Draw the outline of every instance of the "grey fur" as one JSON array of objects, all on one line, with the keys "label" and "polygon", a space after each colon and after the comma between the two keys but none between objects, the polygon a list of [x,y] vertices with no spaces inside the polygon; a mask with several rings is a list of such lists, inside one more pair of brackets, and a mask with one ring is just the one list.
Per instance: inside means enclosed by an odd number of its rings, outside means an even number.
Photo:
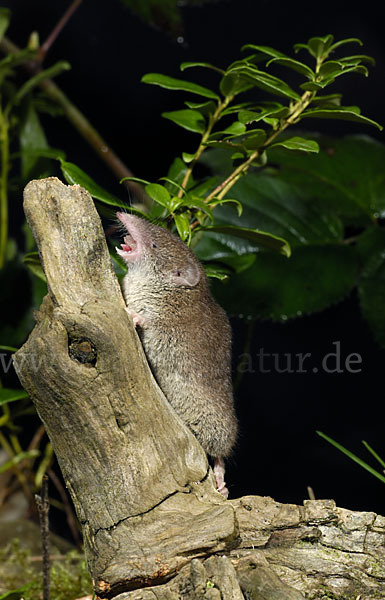
[{"label": "grey fur", "polygon": [[234,411],[230,367],[231,355],[231,330],[226,314],[212,298],[204,269],[195,256],[181,240],[164,229],[135,216],[117,213],[129,234],[125,237],[126,249],[133,247],[133,252],[118,251],[128,264],[128,274],[123,278],[122,288],[127,307],[133,316],[137,316],[138,330],[149,364],[158,383],[171,405],[194,433],[206,452],[213,457],[228,457],[235,443],[237,432],[237,423]]}]

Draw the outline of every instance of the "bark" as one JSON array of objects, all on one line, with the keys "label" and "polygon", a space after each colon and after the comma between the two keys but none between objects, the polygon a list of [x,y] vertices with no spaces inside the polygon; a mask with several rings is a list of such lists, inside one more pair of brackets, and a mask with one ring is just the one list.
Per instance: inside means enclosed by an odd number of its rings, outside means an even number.
[{"label": "bark", "polygon": [[384,536],[385,520],[371,513],[356,513],[336,508],[332,501],[307,501],[303,507],[279,504],[268,498],[248,497],[226,502],[215,489],[213,476],[202,448],[165,399],[151,375],[138,338],[126,312],[119,285],[114,274],[101,224],[89,194],[78,186],[68,187],[55,178],[29,182],[24,194],[25,213],[37,243],[49,290],[37,316],[37,323],[26,344],[14,355],[15,368],[24,387],[29,393],[48,432],[83,529],[86,556],[98,598],[175,600],[179,598],[294,600],[307,598],[385,598]]},{"label": "bark", "polygon": [[336,507],[333,500],[306,500],[302,506],[280,504],[267,497],[244,497],[230,502],[235,509],[240,529],[239,545],[224,556],[213,556],[201,561],[195,559],[188,565],[182,568],[176,577],[166,585],[119,595],[119,600],[220,600],[301,600],[368,600],[385,598],[385,518],[370,512],[356,512]]}]

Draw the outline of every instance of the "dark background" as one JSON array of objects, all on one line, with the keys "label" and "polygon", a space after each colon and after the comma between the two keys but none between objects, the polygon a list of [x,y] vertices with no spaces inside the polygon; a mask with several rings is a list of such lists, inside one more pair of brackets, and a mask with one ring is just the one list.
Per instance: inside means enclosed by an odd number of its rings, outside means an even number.
[{"label": "dark background", "polygon": [[[162,111],[182,108],[183,94],[141,84],[140,79],[145,72],[160,72],[176,77],[190,78],[211,86],[213,76],[197,69],[180,76],[179,65],[182,61],[203,60],[223,67],[241,55],[240,48],[245,43],[269,45],[289,54],[295,42],[306,42],[310,36],[332,34],[337,38],[358,37],[364,42],[364,48],[348,47],[352,54],[362,52],[375,57],[377,64],[367,79],[355,74],[338,80],[337,91],[343,91],[345,105],[357,104],[365,115],[383,123],[385,47],[382,18],[378,11],[379,2],[351,3],[339,2],[328,3],[238,0],[182,8],[184,23],[183,44],[161,31],[145,25],[117,0],[85,0],[47,56],[46,66],[63,59],[69,60],[73,69],[58,78],[57,83],[86,115],[135,175],[151,180],[165,175],[174,155],[195,150],[196,138],[160,117]],[[257,322],[254,326],[250,355],[254,372],[246,373],[236,390],[237,410],[240,418],[241,432],[237,449],[227,471],[231,497],[249,494],[272,495],[277,501],[299,503],[307,496],[306,486],[311,485],[317,498],[334,498],[340,506],[358,510],[371,510],[384,514],[385,486],[315,434],[318,428],[371,462],[360,441],[364,439],[385,457],[382,420],[384,352],[376,346],[360,313],[355,294],[320,314],[280,324]],[[65,120],[44,118],[49,144],[66,151],[68,160],[79,165],[99,183],[126,200],[128,194]],[[38,30],[42,42],[71,2],[60,0],[14,0],[0,3],[12,9],[13,20],[7,35],[17,44],[24,45],[31,31]],[[282,369],[285,365],[285,354],[311,353],[309,373],[260,373],[257,354],[263,348],[265,353],[278,355]],[[312,372],[326,354],[336,351],[333,342],[339,342],[343,362],[350,353],[358,353],[362,359],[362,371],[358,373],[340,373]],[[383,134],[357,124],[307,120],[310,129],[337,135],[367,133],[382,141]],[[247,339],[249,322],[234,317],[234,372]],[[16,208],[13,212],[15,232],[19,215]]]}]

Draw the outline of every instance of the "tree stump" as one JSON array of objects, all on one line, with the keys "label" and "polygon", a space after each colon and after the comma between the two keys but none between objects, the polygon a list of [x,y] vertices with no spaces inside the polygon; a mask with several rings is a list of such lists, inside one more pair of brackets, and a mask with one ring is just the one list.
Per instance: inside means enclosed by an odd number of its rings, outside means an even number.
[{"label": "tree stump", "polygon": [[370,513],[356,513],[335,507],[333,501],[305,501],[304,507],[278,504],[269,498],[247,497],[227,502],[215,489],[214,479],[205,454],[196,439],[172,409],[153,379],[138,337],[127,314],[118,282],[114,274],[101,224],[90,195],[79,186],[66,186],[54,177],[29,183],[24,191],[24,209],[36,241],[50,291],[37,314],[35,327],[26,343],[13,358],[20,381],[30,395],[47,430],[83,528],[86,557],[97,597],[137,600],[217,599],[292,600],[303,598],[385,598],[385,519]]}]

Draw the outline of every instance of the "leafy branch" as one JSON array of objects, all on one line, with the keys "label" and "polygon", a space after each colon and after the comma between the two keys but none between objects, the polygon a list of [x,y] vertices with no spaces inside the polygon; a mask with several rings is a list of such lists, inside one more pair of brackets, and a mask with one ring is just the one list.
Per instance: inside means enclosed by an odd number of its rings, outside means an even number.
[{"label": "leafy branch", "polygon": [[[307,118],[346,120],[382,128],[376,122],[362,115],[357,106],[343,106],[341,93],[325,90],[343,75],[354,73],[368,76],[368,66],[375,64],[371,57],[359,53],[342,56],[344,45],[362,44],[356,37],[334,42],[333,36],[327,35],[294,46],[295,53],[307,53],[304,60],[284,54],[270,47],[251,44],[242,47],[248,55],[223,69],[205,62],[182,63],[181,69],[204,68],[217,77],[216,86],[207,87],[194,82],[156,73],[144,75],[143,82],[192,95],[182,109],[163,113],[164,118],[200,137],[193,152],[183,152],[175,158],[166,176],[155,182],[133,177],[115,164],[114,170],[133,186],[143,188],[152,202],[150,212],[142,213],[136,206],[129,209],[146,218],[160,220],[175,228],[182,239],[192,245],[210,276],[221,280],[234,275],[235,289],[244,289],[241,303],[237,292],[232,298],[230,286],[223,286],[215,292],[228,311],[281,320],[320,310],[341,299],[358,283],[362,309],[380,343],[385,343],[385,323],[373,307],[382,295],[377,284],[384,235],[378,216],[383,216],[381,181],[377,175],[383,151],[379,144],[362,139],[330,144],[316,134],[309,137],[290,136],[289,129]],[[67,183],[82,185],[98,201],[100,209],[110,218],[112,206],[122,208],[122,201],[102,188],[77,166],[66,160],[63,152],[49,148],[37,116],[40,99],[28,93],[22,99],[25,118],[19,122],[22,177],[25,181],[36,173],[38,157],[57,159]],[[99,149],[101,138],[50,79],[34,80],[49,99],[55,101]],[[3,63],[10,68],[25,63],[32,49],[9,52]],[[37,253],[30,247],[23,263],[42,279]],[[298,82],[295,86],[275,76],[276,68],[294,71]],[[204,178],[196,167],[202,164],[211,171]],[[119,274],[124,272],[115,253],[111,253]],[[18,118],[18,103],[13,103],[12,116]],[[371,174],[369,195],[364,173]],[[353,235],[355,244],[343,243]],[[9,145],[2,143],[6,157]],[[34,131],[33,139],[24,132]],[[6,208],[1,217],[7,219]],[[290,262],[282,259],[291,255]]]},{"label": "leafy branch", "polygon": [[[318,143],[314,140],[300,137],[283,138],[282,134],[290,127],[297,124],[304,118],[324,118],[349,120],[382,128],[378,123],[362,115],[358,106],[341,106],[341,94],[336,93],[324,95],[323,90],[342,75],[355,72],[367,76],[368,70],[364,63],[375,64],[371,57],[361,54],[351,55],[335,59],[330,58],[342,45],[353,43],[362,44],[360,40],[351,38],[335,42],[332,35],[311,38],[306,44],[295,44],[295,52],[306,50],[315,63],[314,67],[284,54],[270,47],[248,44],[242,49],[254,52],[245,58],[234,62],[225,70],[204,62],[182,63],[181,69],[201,67],[214,71],[221,76],[218,92],[190,81],[172,78],[158,73],[150,73],[143,76],[142,81],[168,89],[188,92],[204,98],[204,102],[185,101],[186,108],[161,115],[188,131],[200,134],[200,141],[194,153],[183,153],[173,174],[169,173],[165,184],[152,184],[135,179],[144,183],[146,191],[155,202],[163,207],[163,216],[175,221],[179,235],[186,241],[191,241],[192,232],[208,228],[214,231],[212,210],[218,205],[233,202],[240,214],[242,208],[239,202],[227,197],[234,184],[253,167],[261,168],[267,164],[269,150],[279,146],[291,151],[314,153],[319,151]],[[220,181],[208,186],[197,186],[193,179],[194,169],[207,148],[219,148],[229,151],[233,162],[233,169]],[[269,72],[276,65],[294,70],[305,78],[296,92],[289,84]],[[256,89],[268,94],[285,98],[286,104],[272,100],[238,102],[239,95]],[[260,238],[258,243],[271,246],[271,233],[258,231]],[[276,239],[275,249],[287,255],[290,251],[284,241]],[[260,66],[260,62],[266,62],[264,71]],[[244,233],[250,237],[250,230]],[[222,119],[227,123],[222,127]]]}]

